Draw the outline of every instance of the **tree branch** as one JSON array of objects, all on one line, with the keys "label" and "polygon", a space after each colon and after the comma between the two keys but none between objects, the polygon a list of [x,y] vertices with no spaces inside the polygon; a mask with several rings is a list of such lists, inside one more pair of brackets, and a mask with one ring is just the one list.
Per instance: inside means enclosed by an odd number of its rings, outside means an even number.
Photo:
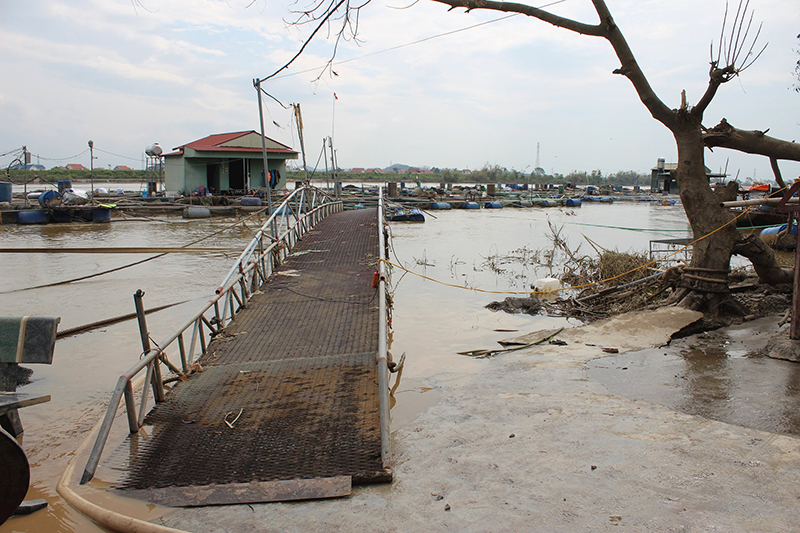
[{"label": "tree branch", "polygon": [[800,144],[790,141],[786,141],[767,136],[766,131],[750,130],[740,130],[732,126],[724,119],[716,126],[706,131],[703,135],[704,145],[709,148],[721,147],[777,159],[800,161]]},{"label": "tree branch", "polygon": [[566,29],[583,35],[587,35],[605,37],[603,27],[599,25],[592,25],[583,23],[570,19],[562,17],[541,9],[523,4],[511,2],[506,2],[490,0],[432,0],[435,2],[447,5],[452,9],[459,8],[464,8],[468,11],[479,9],[485,9],[495,11],[518,13],[536,18],[557,27]]},{"label": "tree branch", "polygon": [[675,119],[674,114],[656,95],[638,64],[623,35],[615,24],[609,11],[603,0],[592,0],[601,22],[595,26],[559,16],[539,8],[517,3],[491,0],[431,0],[455,8],[462,7],[467,10],[480,9],[518,13],[538,19],[557,27],[569,30],[579,34],[602,37],[610,43],[622,65],[612,72],[628,77],[640,99],[652,116],[670,129]]},{"label": "tree branch", "polygon": [[774,157],[770,157],[770,161],[771,165],[775,178],[776,183],[782,188],[786,188],[787,186],[782,177],[779,165],[778,164],[778,160]]},{"label": "tree branch", "polygon": [[654,118],[666,126],[671,130],[675,120],[675,116],[671,109],[666,106],[655,93],[638,64],[627,42],[619,29],[614,22],[610,12],[603,0],[592,0],[599,17],[606,29],[605,37],[612,46],[621,64],[621,68],[614,71],[627,77],[633,85],[641,101]]}]

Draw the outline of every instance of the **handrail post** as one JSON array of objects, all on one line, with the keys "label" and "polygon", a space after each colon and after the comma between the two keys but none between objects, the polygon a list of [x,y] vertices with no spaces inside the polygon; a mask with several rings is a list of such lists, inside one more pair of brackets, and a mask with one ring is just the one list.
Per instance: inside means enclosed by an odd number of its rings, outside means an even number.
[{"label": "handrail post", "polygon": [[[136,310],[144,356],[150,353],[151,349],[148,328],[147,330],[146,320],[143,302],[144,291],[138,289],[134,296]],[[165,397],[160,366],[160,358],[155,358],[153,362],[154,366],[153,370],[152,381],[154,400],[159,403],[164,401]]]},{"label": "handrail post", "polygon": [[128,376],[121,376],[112,395],[111,401],[99,430],[98,435],[88,461],[81,478],[80,483],[82,485],[90,481],[94,476],[104,447],[107,440],[121,399],[126,385],[129,381]]}]

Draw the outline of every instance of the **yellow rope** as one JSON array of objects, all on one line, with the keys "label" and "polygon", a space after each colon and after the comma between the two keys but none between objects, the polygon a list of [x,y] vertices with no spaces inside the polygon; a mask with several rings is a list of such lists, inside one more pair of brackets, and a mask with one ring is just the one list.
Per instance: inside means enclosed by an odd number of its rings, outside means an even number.
[{"label": "yellow rope", "polygon": [[[467,287],[444,282],[412,271],[400,265],[384,259],[379,259],[383,262],[413,275],[441,285],[483,293],[494,294],[527,295],[537,295],[555,293],[570,290],[582,289],[601,284],[607,283],[642,269],[648,268],[661,260],[654,260],[630,270],[609,278],[602,280],[585,284],[543,291],[497,291],[474,288]],[[705,239],[728,226],[749,212],[753,207],[749,207],[741,213],[726,223],[707,234],[698,238],[664,257],[664,259],[680,253],[701,240]],[[780,192],[786,188],[785,187],[769,195],[771,196]]]}]

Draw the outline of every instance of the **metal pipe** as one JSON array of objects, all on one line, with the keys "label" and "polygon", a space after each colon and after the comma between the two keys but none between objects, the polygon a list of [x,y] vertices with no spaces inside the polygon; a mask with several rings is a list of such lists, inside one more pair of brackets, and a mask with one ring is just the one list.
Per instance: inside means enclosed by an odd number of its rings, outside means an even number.
[{"label": "metal pipe", "polygon": [[[140,289],[134,295],[135,305],[141,340],[144,354],[148,354],[151,350],[149,336],[149,332],[147,328],[143,302],[144,291]],[[155,402],[164,402],[164,397],[163,384],[160,369],[160,360],[156,357],[153,361],[154,368],[151,376],[154,398]]]},{"label": "metal pipe", "polygon": [[142,393],[138,414],[137,423],[138,427],[142,426],[144,418],[146,414],[146,408],[148,393],[148,388],[147,384],[152,381],[154,373],[153,368],[154,370],[155,363],[151,360],[147,367],[145,382],[142,388]]},{"label": "metal pipe", "polygon": [[189,368],[188,369],[188,364],[183,335],[182,331],[177,338],[178,342],[180,355],[181,359],[182,368],[184,372],[188,372]]},{"label": "metal pipe", "polygon": [[203,325],[203,321],[198,319],[198,324],[199,338],[201,346],[201,355],[205,354],[207,350],[206,342],[204,334]]},{"label": "metal pipe", "polygon": [[[741,200],[722,202],[718,205],[722,207],[741,207],[757,205],[777,205],[781,202],[782,198],[756,198],[758,199]],[[793,204],[800,203],[800,198],[794,197],[789,199],[786,203]]]},{"label": "metal pipe", "polygon": [[135,400],[132,387],[130,380],[126,380],[124,391],[124,395],[126,410],[130,433],[138,433],[139,427],[136,410]]},{"label": "metal pipe", "polygon": [[86,483],[93,478],[101,455],[111,429],[125,387],[129,380],[127,376],[121,376],[118,380],[117,384],[112,394],[111,402],[98,432],[98,436],[93,447],[80,481],[81,485]]},{"label": "metal pipe", "polygon": [[[386,277],[385,263],[382,259],[378,264],[379,280],[378,290],[379,294],[379,342],[377,358],[377,363],[379,395],[381,446],[381,458],[383,467],[387,468],[389,464],[390,446],[389,413],[388,340],[387,322]],[[385,241],[383,223],[383,189],[379,186],[378,213],[379,251],[378,257],[385,260]]]}]

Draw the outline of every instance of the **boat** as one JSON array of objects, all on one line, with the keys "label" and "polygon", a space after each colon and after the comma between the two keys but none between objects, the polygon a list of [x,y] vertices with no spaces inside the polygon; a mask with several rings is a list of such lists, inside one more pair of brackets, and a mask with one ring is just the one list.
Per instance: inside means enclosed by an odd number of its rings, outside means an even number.
[{"label": "boat", "polygon": [[68,188],[63,190],[61,194],[62,198],[62,205],[83,205],[89,202],[89,199],[86,191],[79,189]]}]

